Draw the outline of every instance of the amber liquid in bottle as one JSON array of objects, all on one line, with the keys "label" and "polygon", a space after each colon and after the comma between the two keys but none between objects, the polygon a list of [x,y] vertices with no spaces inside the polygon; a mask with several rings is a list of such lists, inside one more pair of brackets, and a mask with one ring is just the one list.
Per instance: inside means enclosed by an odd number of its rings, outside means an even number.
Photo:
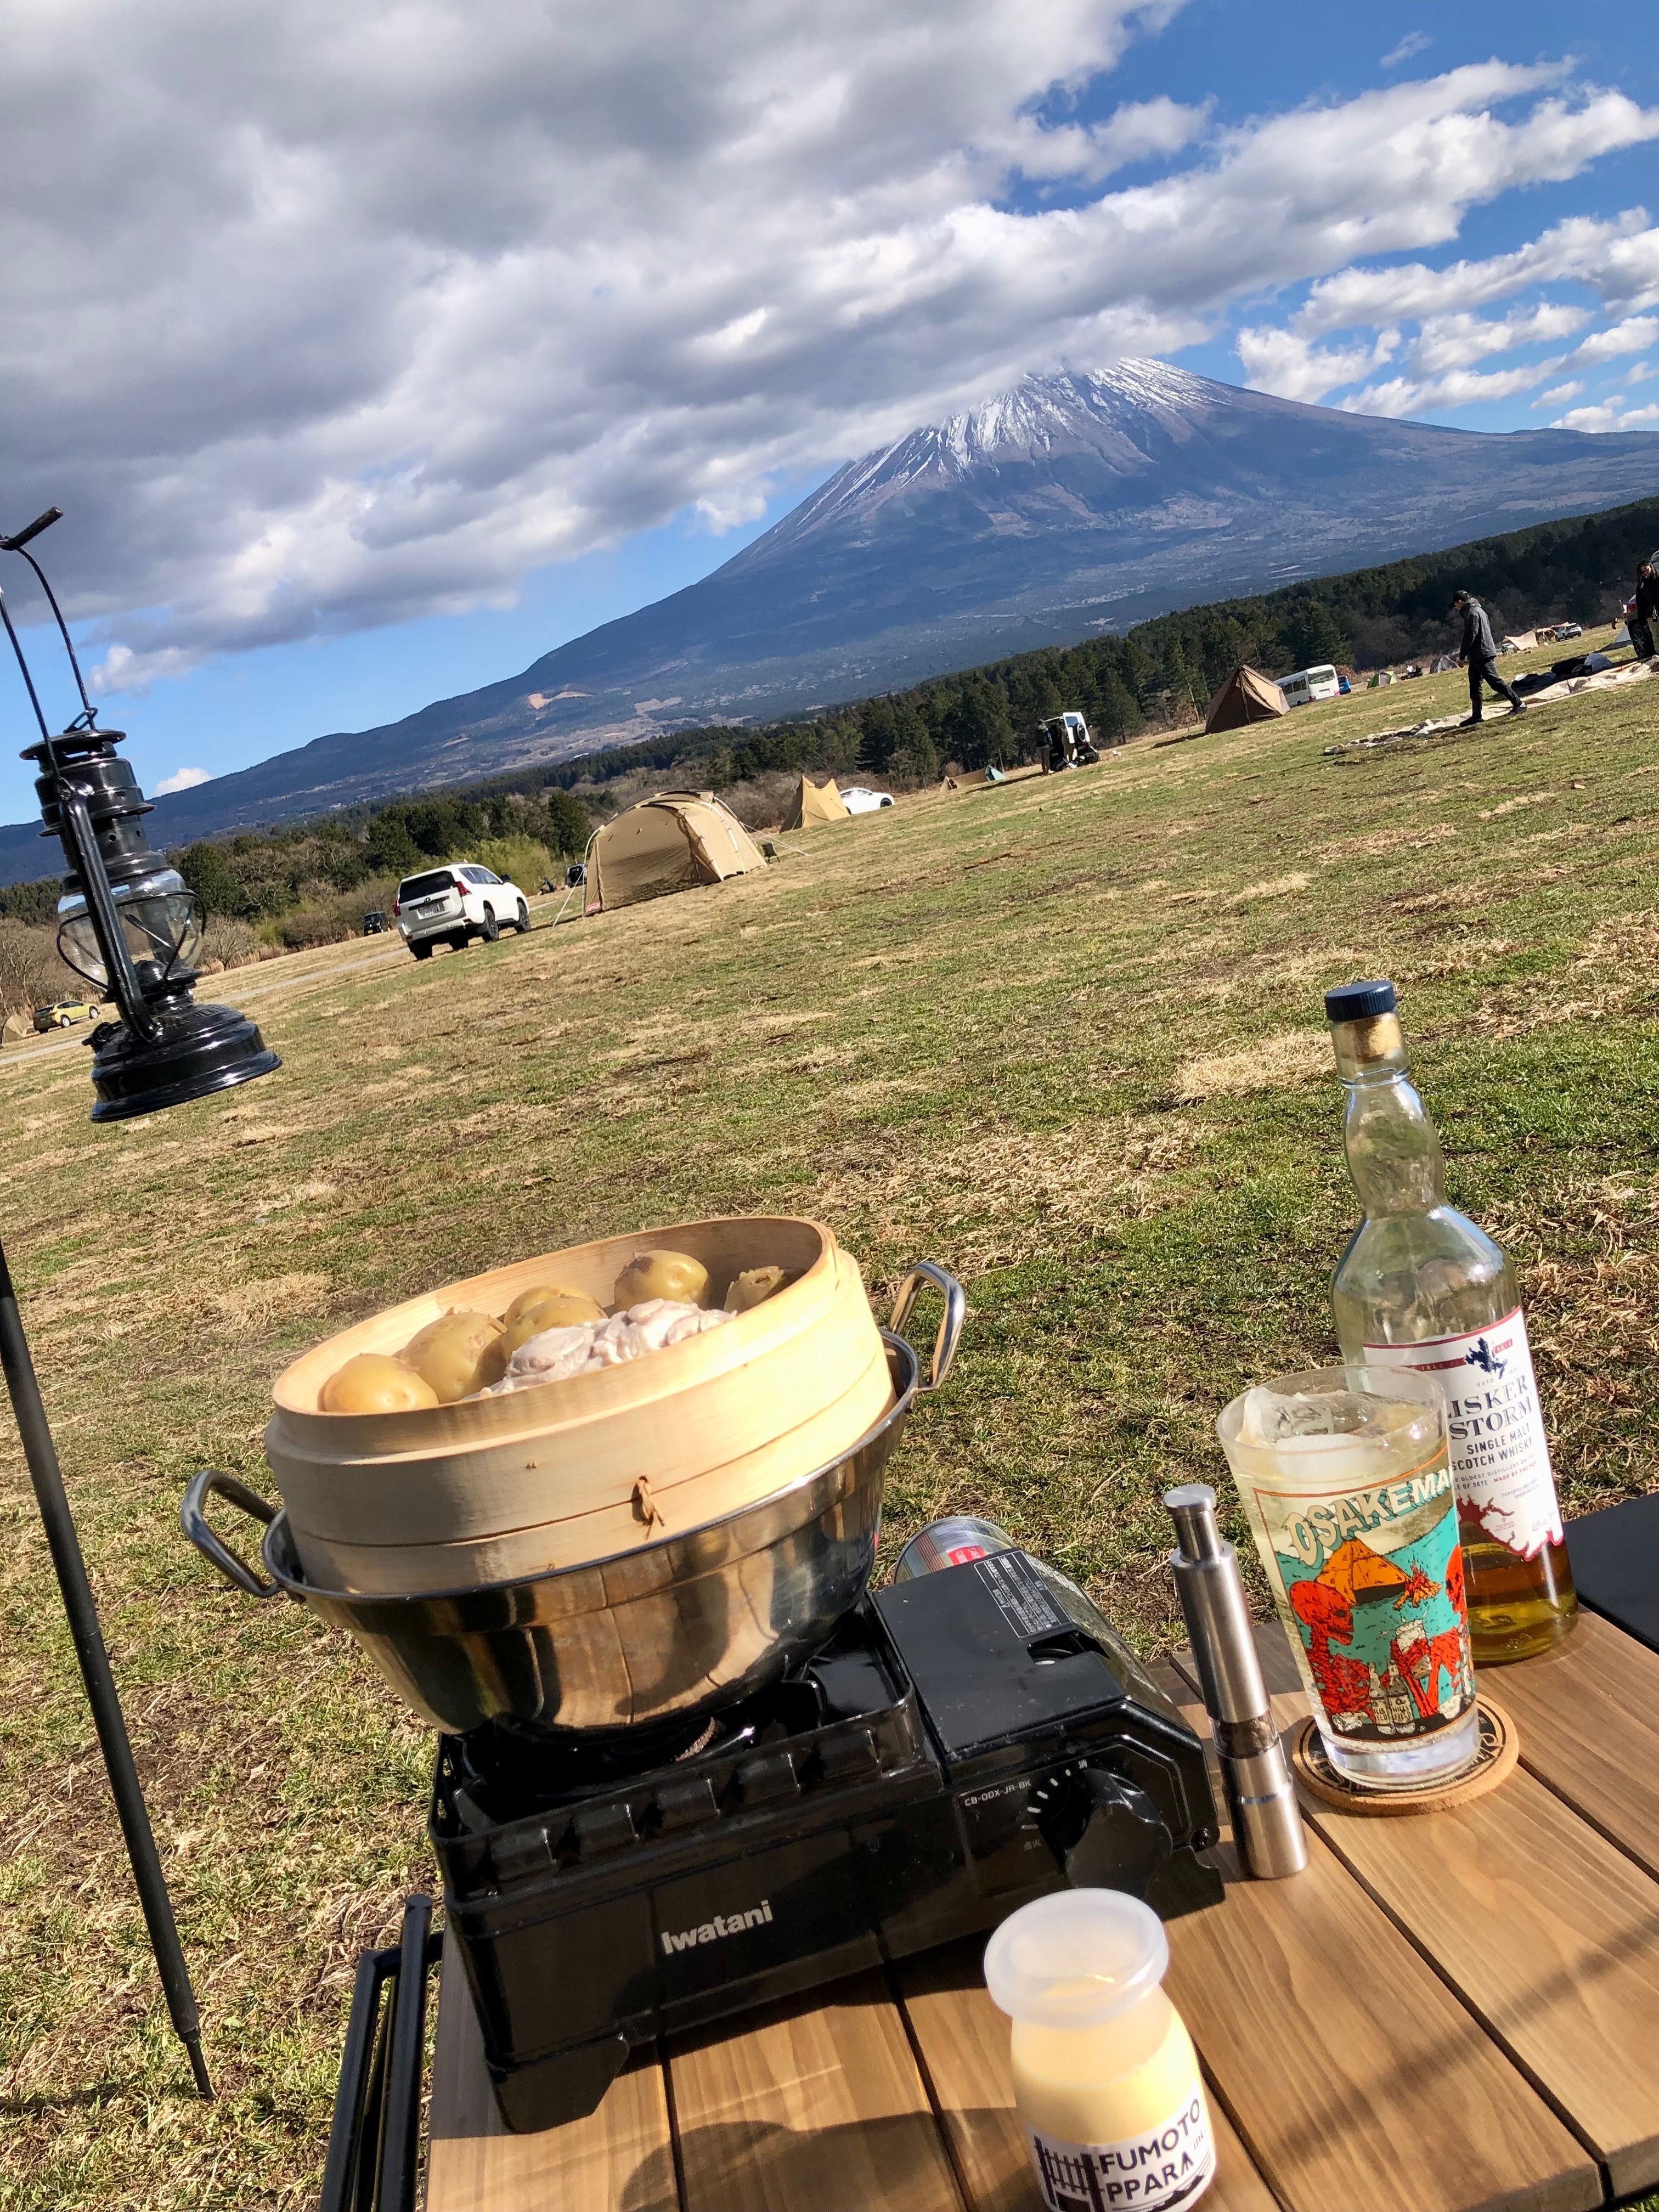
[{"label": "amber liquid in bottle", "polygon": [[[1443,1160],[1433,1125],[1411,1082],[1391,986],[1375,984],[1330,994],[1328,1001],[1338,1067],[1346,1095],[1345,1142],[1350,1171],[1365,1212],[1336,1270],[1332,1293],[1339,1340],[1349,1364],[1407,1364],[1437,1374],[1446,1393],[1473,1650],[1476,1666],[1528,1658],[1569,1634],[1578,1611],[1513,1273],[1499,1247],[1446,1200]],[[1356,1003],[1365,1011],[1340,1018]]]}]

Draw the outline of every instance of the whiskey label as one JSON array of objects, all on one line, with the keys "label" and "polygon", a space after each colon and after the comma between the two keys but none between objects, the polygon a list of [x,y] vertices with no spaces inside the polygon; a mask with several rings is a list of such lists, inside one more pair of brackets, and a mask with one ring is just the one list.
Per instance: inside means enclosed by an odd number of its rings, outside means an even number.
[{"label": "whiskey label", "polygon": [[1306,1480],[1290,1491],[1253,1478],[1240,1481],[1269,1539],[1281,1607],[1305,1677],[1334,1733],[1361,1745],[1397,1745],[1436,1735],[1462,1718],[1474,1700],[1474,1685],[1453,1478],[1443,1451],[1366,1488],[1333,1476],[1329,1488],[1312,1488],[1317,1462],[1310,1456]]},{"label": "whiskey label", "polygon": [[1523,1317],[1519,1307],[1486,1331],[1407,1344],[1364,1346],[1368,1364],[1411,1368],[1438,1381],[1446,1397],[1450,1458],[1460,1514],[1472,1537],[1482,1536],[1524,1559],[1534,1559],[1546,1544],[1562,1541],[1563,1528]]},{"label": "whiskey label", "polygon": [[1052,2212],[1118,2212],[1118,2208],[1152,2208],[1164,2212],[1194,2203],[1213,2179],[1217,2156],[1201,2088],[1161,2125],[1130,2139],[1105,2144],[1074,2144],[1026,2130],[1045,2205]]}]

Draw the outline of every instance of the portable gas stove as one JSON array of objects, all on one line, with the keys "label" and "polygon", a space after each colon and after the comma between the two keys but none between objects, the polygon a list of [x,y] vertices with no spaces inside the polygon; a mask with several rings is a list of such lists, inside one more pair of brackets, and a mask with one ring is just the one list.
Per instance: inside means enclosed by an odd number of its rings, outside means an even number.
[{"label": "portable gas stove", "polygon": [[993,1925],[1027,1899],[1068,1883],[1133,1890],[1168,1917],[1221,1897],[1219,1875],[1197,1856],[1218,1838],[1216,1813],[1200,1743],[1085,1595],[1042,1563],[1017,1549],[924,1576],[863,1599],[810,1662],[743,1705],[644,1735],[554,1740],[493,1727],[441,1739],[429,1827],[444,1878],[447,1923],[471,1984],[497,2100],[510,2128],[541,2129],[592,2111],[635,2045]]}]

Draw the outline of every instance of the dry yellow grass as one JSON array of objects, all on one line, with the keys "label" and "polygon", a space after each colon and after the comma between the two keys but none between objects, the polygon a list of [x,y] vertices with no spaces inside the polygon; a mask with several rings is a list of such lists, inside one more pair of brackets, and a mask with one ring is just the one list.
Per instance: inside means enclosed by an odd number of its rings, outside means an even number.
[{"label": "dry yellow grass", "polygon": [[[121,1129],[93,1131],[79,1047],[0,1058],[0,1210],[204,2012],[220,2101],[193,2101],[161,2008],[15,1439],[0,1419],[0,2212],[295,2212],[315,2198],[355,1952],[390,1932],[404,1891],[431,1882],[422,1832],[432,1742],[345,1642],[290,1605],[258,1606],[222,1588],[177,1534],[178,1497],[197,1467],[222,1465],[265,1484],[259,1443],[274,1374],[331,1329],[426,1286],[568,1242],[705,1212],[821,1211],[879,1285],[927,1254],[964,1275],[971,1314],[957,1377],[918,1411],[889,1474],[887,1544],[937,1510],[987,1510],[1085,1582],[1147,1649],[1173,1632],[1161,1487],[1219,1474],[1212,1419],[1242,1383],[1328,1353],[1328,1272],[1352,1224],[1319,993],[1359,973],[1395,975],[1459,1202],[1492,1225],[1518,1261],[1570,1510],[1659,1482],[1659,1026],[1654,1012],[1659,748],[1644,698],[1604,693],[1425,751],[1327,758],[1327,744],[1401,719],[1397,690],[1165,750],[1138,745],[1097,771],[899,807],[849,826],[757,878],[427,964],[347,946],[222,980],[261,1019],[285,1066],[255,1090]],[[1458,682],[1415,686],[1413,712],[1446,712]],[[1208,1060],[1203,1097],[1182,1103],[1185,1074]]]},{"label": "dry yellow grass", "polygon": [[1214,1097],[1246,1096],[1254,1092],[1329,1074],[1331,1046],[1327,1030],[1297,1030],[1280,1032],[1231,1053],[1194,1055],[1182,1061],[1176,1071],[1172,1096],[1182,1103],[1194,1103]]}]

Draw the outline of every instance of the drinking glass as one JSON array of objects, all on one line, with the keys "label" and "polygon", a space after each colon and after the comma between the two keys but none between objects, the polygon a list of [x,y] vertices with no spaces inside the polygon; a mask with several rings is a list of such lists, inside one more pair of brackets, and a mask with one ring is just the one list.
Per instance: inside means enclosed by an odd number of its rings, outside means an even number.
[{"label": "drinking glass", "polygon": [[1443,1395],[1435,1380],[1410,1370],[1349,1366],[1286,1375],[1240,1395],[1218,1420],[1219,1437],[1306,1686],[1329,1763],[1351,1783],[1381,1790],[1419,1787],[1445,1778],[1472,1762],[1479,1749],[1479,1723]]}]

